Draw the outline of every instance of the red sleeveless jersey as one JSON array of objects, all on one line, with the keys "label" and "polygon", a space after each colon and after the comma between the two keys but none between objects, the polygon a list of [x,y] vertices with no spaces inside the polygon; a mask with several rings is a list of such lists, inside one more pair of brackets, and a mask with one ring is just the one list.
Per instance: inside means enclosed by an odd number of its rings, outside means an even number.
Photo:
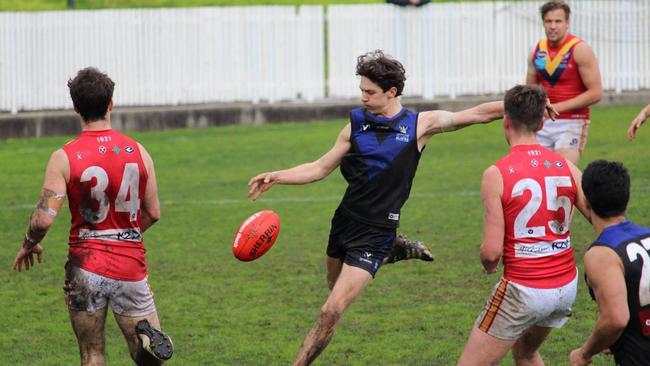
[{"label": "red sleeveless jersey", "polygon": [[504,262],[504,278],[529,287],[542,288],[554,288],[567,284],[576,277],[575,262],[570,240],[569,227],[577,191],[576,184],[564,158],[537,144],[513,146],[510,153],[496,163],[503,179],[502,203],[505,223],[503,263]]},{"label": "red sleeveless jersey", "polygon": [[70,163],[70,178],[66,188],[71,214],[71,226],[69,240],[69,261],[88,271],[117,280],[136,281],[144,279],[147,274],[144,245],[140,228],[141,224],[141,200],[143,199],[148,177],[137,142],[121,133],[110,129],[99,131],[84,131],[76,138],[63,147]]},{"label": "red sleeveless jersey", "polygon": [[[576,45],[583,41],[569,33],[564,42],[557,47],[551,47],[546,39],[542,39],[537,45],[534,52],[532,61],[536,71],[537,79],[547,92],[548,97],[552,103],[558,103],[573,98],[587,90],[580,76],[578,66],[575,61],[573,53]],[[560,113],[557,119],[589,119],[589,108],[586,107],[575,110],[567,111]]]}]

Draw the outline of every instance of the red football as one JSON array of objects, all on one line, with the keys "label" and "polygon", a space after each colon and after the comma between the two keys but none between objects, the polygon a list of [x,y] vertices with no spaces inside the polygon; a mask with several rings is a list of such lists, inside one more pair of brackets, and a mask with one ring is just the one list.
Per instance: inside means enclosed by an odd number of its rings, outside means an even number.
[{"label": "red football", "polygon": [[272,247],[278,237],[280,229],[280,220],[278,215],[274,212],[270,210],[264,210],[256,213],[247,218],[239,227],[236,232],[233,241],[232,249],[235,257],[242,261],[251,261],[260,257]]}]

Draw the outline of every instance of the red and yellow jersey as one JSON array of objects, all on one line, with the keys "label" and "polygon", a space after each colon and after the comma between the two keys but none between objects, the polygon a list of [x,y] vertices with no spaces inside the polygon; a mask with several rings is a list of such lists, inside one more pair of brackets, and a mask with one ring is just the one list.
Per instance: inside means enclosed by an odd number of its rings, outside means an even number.
[{"label": "red and yellow jersey", "polygon": [[147,274],[144,246],[141,229],[141,200],[144,196],[148,176],[137,142],[121,133],[110,129],[98,131],[84,131],[76,138],[63,147],[70,163],[70,178],[67,184],[67,193],[71,215],[71,226],[69,240],[69,260],[76,265],[94,273],[117,280],[136,281],[144,279]]},{"label": "red and yellow jersey", "polygon": [[[535,69],[538,82],[542,85],[547,92],[548,97],[552,103],[556,103],[571,99],[587,90],[580,76],[578,66],[575,61],[574,56],[575,46],[583,41],[577,37],[568,34],[564,42],[557,47],[551,47],[546,38],[541,40],[537,45],[532,56],[532,62]],[[589,108],[586,107],[575,110],[561,112],[557,119],[589,119]]]},{"label": "red and yellow jersey", "polygon": [[496,163],[503,179],[502,203],[505,223],[503,261],[505,278],[528,287],[543,288],[554,288],[567,284],[575,278],[576,274],[575,262],[571,244],[569,227],[577,191],[576,184],[565,159],[559,155],[537,144],[514,146],[510,153]]}]

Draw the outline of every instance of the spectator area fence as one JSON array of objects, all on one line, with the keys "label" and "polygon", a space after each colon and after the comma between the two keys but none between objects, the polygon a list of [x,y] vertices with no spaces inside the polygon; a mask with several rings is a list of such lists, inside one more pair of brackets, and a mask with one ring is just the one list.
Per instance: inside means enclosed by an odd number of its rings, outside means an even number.
[{"label": "spectator area fence", "polygon": [[[357,55],[380,48],[405,63],[408,78],[404,95],[426,99],[501,93],[514,84],[524,82],[528,58],[536,41],[544,35],[538,9],[542,1],[438,3],[418,8],[406,8],[383,4],[308,6],[211,7],[167,9],[139,9],[18,13],[0,13],[0,112],[71,108],[66,82],[80,68],[91,65],[108,73],[116,82],[115,101],[122,106],[151,106],[243,101],[248,102],[311,101],[357,97],[359,93],[354,71]],[[604,89],[617,92],[650,89],[650,2],[642,0],[571,0],[571,31],[591,45],[599,59]]]}]

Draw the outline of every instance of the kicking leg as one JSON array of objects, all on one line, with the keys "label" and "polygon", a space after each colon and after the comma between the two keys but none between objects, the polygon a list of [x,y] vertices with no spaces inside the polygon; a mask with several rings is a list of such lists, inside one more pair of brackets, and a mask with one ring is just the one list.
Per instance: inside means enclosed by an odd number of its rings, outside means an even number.
[{"label": "kicking leg", "polygon": [[156,312],[143,316],[134,317],[124,316],[114,313],[115,318],[126,340],[132,358],[138,366],[153,366],[162,365],[164,361],[170,359],[173,353],[173,345],[171,339],[166,334],[159,330],[161,326]]},{"label": "kicking leg", "polygon": [[81,366],[105,366],[105,350],[104,327],[107,308],[96,310],[93,314],[89,314],[85,311],[68,310],[73,330],[76,336],[79,347],[81,362]]},{"label": "kicking leg", "polygon": [[433,261],[433,256],[431,252],[421,241],[415,240],[409,240],[405,235],[397,235],[391,252],[384,258],[383,263],[385,264],[390,263],[394,263],[401,260],[416,259],[420,259],[424,261]]},{"label": "kicking leg", "polygon": [[328,345],[334,334],[335,328],[344,312],[356,299],[363,291],[372,277],[369,272],[360,268],[343,264],[340,273],[328,298],[321,309],[321,313],[314,326],[306,336],[303,342],[293,365],[296,366],[303,366],[310,365]]},{"label": "kicking leg", "polygon": [[515,343],[512,350],[513,357],[517,366],[544,366],[544,363],[538,351],[542,343],[551,331],[551,328],[545,327],[533,326],[527,330]]}]

